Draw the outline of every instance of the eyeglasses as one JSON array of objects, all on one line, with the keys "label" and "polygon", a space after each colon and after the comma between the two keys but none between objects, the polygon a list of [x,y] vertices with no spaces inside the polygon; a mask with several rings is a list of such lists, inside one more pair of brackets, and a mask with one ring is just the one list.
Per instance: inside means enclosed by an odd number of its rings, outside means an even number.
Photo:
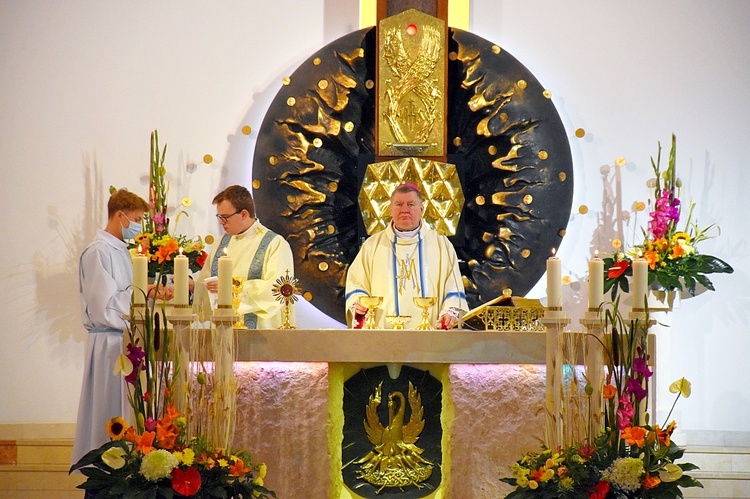
[{"label": "eyeglasses", "polygon": [[227,223],[228,219],[233,216],[242,212],[244,210],[239,210],[229,215],[221,215],[217,214],[215,215],[217,219],[218,219],[220,223]]}]

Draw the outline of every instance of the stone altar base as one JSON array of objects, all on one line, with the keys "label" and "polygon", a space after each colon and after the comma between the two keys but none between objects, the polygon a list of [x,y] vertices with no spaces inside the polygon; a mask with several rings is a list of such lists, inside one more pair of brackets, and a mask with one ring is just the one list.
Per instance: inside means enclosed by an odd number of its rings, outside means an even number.
[{"label": "stone altar base", "polygon": [[[282,499],[311,498],[356,498],[345,486],[341,478],[342,400],[344,379],[358,370],[375,364],[360,365],[317,362],[237,362],[234,369],[238,380],[237,418],[234,446],[249,450],[257,461],[268,464],[266,485]],[[538,449],[545,421],[542,409],[545,397],[545,369],[543,365],[491,364],[418,365],[417,368],[429,370],[443,380],[444,399],[443,406],[444,431],[443,482],[440,488],[428,497],[459,499],[495,499],[513,490],[498,479],[509,474],[508,467],[530,449]]]}]

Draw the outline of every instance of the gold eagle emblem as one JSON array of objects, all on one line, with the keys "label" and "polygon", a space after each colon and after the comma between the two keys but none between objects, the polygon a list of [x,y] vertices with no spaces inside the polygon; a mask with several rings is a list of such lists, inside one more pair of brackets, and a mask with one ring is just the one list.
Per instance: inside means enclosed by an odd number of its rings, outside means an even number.
[{"label": "gold eagle emblem", "polygon": [[406,401],[404,395],[398,391],[391,392],[388,396],[388,424],[384,427],[379,419],[378,410],[382,400],[382,381],[370,396],[367,407],[364,428],[370,441],[374,447],[366,456],[356,462],[361,465],[358,476],[373,485],[380,487],[377,492],[381,492],[386,487],[403,487],[411,485],[421,488],[420,483],[428,479],[435,465],[421,456],[424,450],[415,445],[425,425],[423,408],[420,395],[410,381],[408,389],[408,400],[411,411],[409,421],[404,425]]}]

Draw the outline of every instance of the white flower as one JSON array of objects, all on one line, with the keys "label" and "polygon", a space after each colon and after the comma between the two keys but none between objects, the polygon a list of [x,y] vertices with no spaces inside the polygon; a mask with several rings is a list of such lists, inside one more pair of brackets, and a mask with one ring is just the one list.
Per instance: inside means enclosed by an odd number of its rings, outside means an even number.
[{"label": "white flower", "polygon": [[640,479],[644,472],[643,462],[639,458],[626,457],[617,459],[602,473],[602,478],[615,487],[629,491],[634,491],[640,489],[641,485]]},{"label": "white flower", "polygon": [[178,459],[165,449],[158,449],[146,454],[143,458],[140,469],[140,473],[149,481],[155,481],[170,476],[172,470],[179,465]]}]

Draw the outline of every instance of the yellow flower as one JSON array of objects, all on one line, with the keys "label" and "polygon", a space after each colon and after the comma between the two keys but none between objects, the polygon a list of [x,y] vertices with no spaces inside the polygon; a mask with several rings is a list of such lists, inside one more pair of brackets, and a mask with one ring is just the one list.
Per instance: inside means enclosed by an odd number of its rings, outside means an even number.
[{"label": "yellow flower", "polygon": [[677,481],[682,476],[683,472],[681,468],[675,464],[669,463],[663,469],[659,471],[659,477],[661,481],[667,483]]},{"label": "yellow flower", "polygon": [[106,427],[106,431],[109,437],[113,440],[118,440],[122,439],[129,426],[126,420],[121,417],[114,417],[108,421]]},{"label": "yellow flower", "polygon": [[538,488],[539,484],[534,480],[530,480],[532,481],[529,481],[528,485],[531,490],[535,490]]},{"label": "yellow flower", "polygon": [[126,453],[126,452],[123,448],[118,446],[114,446],[109,449],[102,454],[102,460],[106,465],[115,470],[120,469],[127,463],[123,457]]},{"label": "yellow flower", "polygon": [[688,398],[691,393],[691,383],[684,377],[672,383],[669,387],[670,393],[680,393],[683,397]]},{"label": "yellow flower", "polygon": [[113,372],[113,376],[122,373],[125,377],[131,374],[133,369],[133,365],[131,360],[127,358],[124,354],[120,354],[117,359]]},{"label": "yellow flower", "polygon": [[566,490],[570,490],[572,489],[574,484],[574,480],[573,479],[569,477],[565,477],[560,480],[560,487]]},{"label": "yellow flower", "polygon": [[525,476],[521,476],[516,478],[516,484],[520,487],[526,487],[529,485],[529,481],[527,477]]},{"label": "yellow flower", "polygon": [[173,455],[183,464],[189,466],[193,464],[195,457],[195,453],[193,449],[189,448],[185,448],[182,452],[174,452]]},{"label": "yellow flower", "polygon": [[672,236],[672,240],[676,242],[681,240],[685,242],[686,243],[690,243],[691,239],[690,235],[684,232],[677,232]]},{"label": "yellow flower", "polygon": [[222,458],[218,460],[218,463],[221,468],[225,468],[229,466],[229,463],[227,459],[223,458]]},{"label": "yellow flower", "polygon": [[258,477],[262,479],[266,477],[267,470],[267,466],[265,463],[261,463],[258,467]]}]

